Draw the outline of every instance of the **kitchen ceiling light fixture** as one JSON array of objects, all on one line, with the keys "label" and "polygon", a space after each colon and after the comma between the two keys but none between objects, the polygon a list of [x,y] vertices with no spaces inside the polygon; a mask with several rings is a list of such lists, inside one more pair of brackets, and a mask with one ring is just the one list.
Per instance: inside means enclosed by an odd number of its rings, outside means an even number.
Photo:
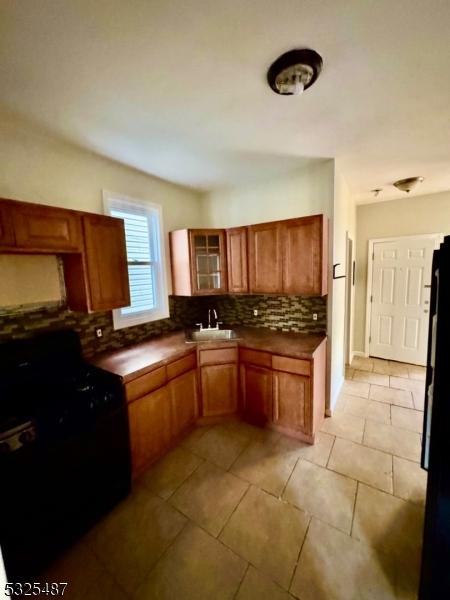
[{"label": "kitchen ceiling light fixture", "polygon": [[299,95],[316,81],[321,71],[323,62],[321,57],[318,53],[311,49],[304,48],[302,49],[294,49],[280,56],[270,67],[267,74],[267,80],[269,85],[274,92],[281,95]]},{"label": "kitchen ceiling light fixture", "polygon": [[396,188],[407,193],[408,193],[419,183],[424,182],[424,177],[420,176],[415,177],[411,177],[395,181],[393,184]]}]

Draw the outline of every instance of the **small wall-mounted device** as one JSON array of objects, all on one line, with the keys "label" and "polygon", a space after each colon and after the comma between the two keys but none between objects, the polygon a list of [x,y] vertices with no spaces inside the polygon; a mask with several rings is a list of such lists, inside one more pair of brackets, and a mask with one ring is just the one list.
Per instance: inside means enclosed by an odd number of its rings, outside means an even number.
[{"label": "small wall-mounted device", "polygon": [[258,311],[259,313],[258,309],[253,309],[253,314],[254,316],[258,316]]},{"label": "small wall-mounted device", "polygon": [[95,331],[95,333],[97,338],[101,338],[103,335],[102,328],[97,328]]},{"label": "small wall-mounted device", "polygon": [[317,321],[318,317],[317,313],[313,313],[312,317],[314,321]]}]

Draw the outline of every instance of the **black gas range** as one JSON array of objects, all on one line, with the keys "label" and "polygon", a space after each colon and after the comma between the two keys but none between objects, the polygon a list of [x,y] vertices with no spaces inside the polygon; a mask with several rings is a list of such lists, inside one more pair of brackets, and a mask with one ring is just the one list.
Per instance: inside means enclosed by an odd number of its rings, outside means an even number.
[{"label": "black gas range", "polygon": [[120,378],[93,366],[83,360],[78,336],[74,331],[66,330],[0,345],[0,474],[2,485],[0,496],[0,539],[7,575],[10,581],[30,580],[68,545],[75,540],[131,490],[131,468],[127,409]]}]

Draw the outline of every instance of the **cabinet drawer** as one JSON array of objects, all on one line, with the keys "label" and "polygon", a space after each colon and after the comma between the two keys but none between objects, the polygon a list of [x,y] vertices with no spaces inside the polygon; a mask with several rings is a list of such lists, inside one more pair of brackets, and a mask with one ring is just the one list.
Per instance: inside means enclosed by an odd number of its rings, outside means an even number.
[{"label": "cabinet drawer", "polygon": [[130,402],[145,395],[162,386],[166,383],[166,367],[161,367],[125,384],[127,401]]},{"label": "cabinet drawer", "polygon": [[241,347],[239,354],[241,363],[243,362],[261,366],[270,367],[272,366],[271,358],[271,354],[266,352],[247,349]]},{"label": "cabinet drawer", "polygon": [[238,358],[237,348],[221,348],[217,349],[205,350],[200,350],[199,357],[199,361],[200,365],[230,363],[237,362]]},{"label": "cabinet drawer", "polygon": [[307,376],[311,375],[311,364],[309,360],[297,359],[274,355],[272,358],[272,368],[275,370],[281,371]]},{"label": "cabinet drawer", "polygon": [[196,356],[194,352],[188,355],[167,365],[167,379],[170,380],[196,367]]}]

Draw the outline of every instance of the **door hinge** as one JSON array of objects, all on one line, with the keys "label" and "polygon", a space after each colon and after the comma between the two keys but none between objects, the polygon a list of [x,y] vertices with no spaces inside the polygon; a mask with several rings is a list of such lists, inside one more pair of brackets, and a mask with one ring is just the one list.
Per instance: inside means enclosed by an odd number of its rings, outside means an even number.
[{"label": "door hinge", "polygon": [[372,260],[373,262],[375,258],[375,254],[373,251],[372,256]]},{"label": "door hinge", "polygon": [[370,300],[371,304],[373,301],[373,295],[371,295]]},{"label": "door hinge", "polygon": [[372,339],[370,335],[369,337],[369,345],[371,343],[371,339]]}]

